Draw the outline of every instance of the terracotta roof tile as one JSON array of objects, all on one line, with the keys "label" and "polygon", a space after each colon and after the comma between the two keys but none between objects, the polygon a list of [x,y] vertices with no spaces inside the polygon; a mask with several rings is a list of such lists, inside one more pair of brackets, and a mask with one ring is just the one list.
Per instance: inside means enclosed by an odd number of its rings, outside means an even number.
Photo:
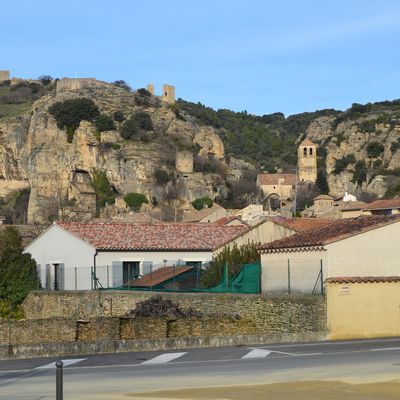
[{"label": "terracotta roof tile", "polygon": [[260,185],[278,185],[280,179],[283,185],[290,185],[294,186],[296,183],[296,174],[258,174],[258,175],[257,179]]},{"label": "terracotta roof tile", "polygon": [[177,266],[175,267],[171,266],[162,267],[157,269],[150,274],[145,275],[143,278],[132,281],[131,284],[132,287],[150,287],[155,286],[168,280],[180,275],[193,269],[193,266]]},{"label": "terracotta roof tile", "polygon": [[338,220],[334,220],[330,223],[315,229],[305,231],[295,235],[265,244],[260,246],[259,250],[263,251],[274,250],[281,250],[297,248],[312,247],[320,246],[355,235],[359,233],[395,222],[400,220],[400,215],[398,216],[374,216],[351,218]]},{"label": "terracotta roof tile", "polygon": [[363,206],[363,209],[366,210],[386,209],[393,208],[400,208],[400,198],[397,198],[393,199],[387,199],[377,200],[371,203],[368,203]]},{"label": "terracotta roof tile", "polygon": [[316,144],[315,144],[311,141],[308,139],[306,139],[302,142],[301,142],[300,146],[316,146]]},{"label": "terracotta roof tile", "polygon": [[400,282],[400,276],[367,276],[365,277],[332,277],[325,280],[325,283],[337,283],[341,284],[348,283],[368,283],[391,282]]},{"label": "terracotta roof tile", "polygon": [[118,223],[90,223],[68,222],[57,222],[56,224],[90,244],[98,250],[141,250],[145,251],[154,250],[177,250],[210,251],[215,250],[245,233],[249,228],[241,225],[235,226],[222,226],[211,224],[192,224],[186,223],[164,224],[140,224]]},{"label": "terracotta roof tile", "polygon": [[299,233],[304,232],[311,229],[315,229],[323,227],[333,223],[333,219],[311,218],[301,218],[291,219],[280,217],[274,217],[269,219],[270,221]]}]

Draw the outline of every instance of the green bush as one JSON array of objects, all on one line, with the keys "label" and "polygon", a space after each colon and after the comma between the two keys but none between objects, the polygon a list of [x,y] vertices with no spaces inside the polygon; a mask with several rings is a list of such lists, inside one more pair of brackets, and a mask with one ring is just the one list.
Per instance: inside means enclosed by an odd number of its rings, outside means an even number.
[{"label": "green bush", "polygon": [[321,194],[329,194],[329,185],[327,179],[325,170],[319,169],[317,172],[316,186],[317,186]]},{"label": "green bush", "polygon": [[100,132],[114,130],[116,129],[114,122],[114,121],[111,117],[107,115],[102,114],[96,119],[95,124],[96,128],[98,132]]},{"label": "green bush", "polygon": [[384,145],[379,142],[372,142],[367,145],[367,153],[370,158],[375,158],[379,157],[384,150]]},{"label": "green bush", "polygon": [[364,161],[358,161],[355,166],[355,170],[353,174],[352,182],[357,184],[360,185],[367,180],[367,169]]},{"label": "green bush", "polygon": [[144,194],[138,193],[128,193],[124,198],[125,201],[128,206],[132,209],[136,210],[140,209],[141,205],[144,204],[149,204],[148,200]]},{"label": "green bush", "polygon": [[124,139],[128,139],[132,138],[136,136],[145,141],[147,137],[145,133],[150,130],[153,130],[153,126],[150,115],[145,112],[140,112],[133,115],[125,121],[121,128],[120,134]]},{"label": "green bush", "polygon": [[131,87],[130,86],[126,81],[122,80],[117,80],[111,83],[116,86],[124,89],[128,91],[131,91]]},{"label": "green bush", "polygon": [[123,122],[125,120],[125,116],[123,112],[124,111],[118,110],[116,111],[115,111],[113,115],[114,121],[122,123],[120,122]]},{"label": "green bush", "polygon": [[140,94],[142,96],[147,97],[151,97],[152,95],[148,90],[144,88],[141,88],[137,90],[138,94]]},{"label": "green bush", "polygon": [[157,183],[157,184],[162,185],[164,185],[169,182],[170,178],[168,172],[162,169],[157,169],[155,172],[154,176],[155,176]]},{"label": "green bush", "polygon": [[48,111],[56,120],[58,128],[62,129],[66,128],[67,132],[67,139],[70,144],[73,138],[74,133],[82,120],[95,121],[100,114],[99,110],[95,103],[91,99],[85,98],[79,98],[77,99],[71,99],[56,103],[51,106]]},{"label": "green bush", "polygon": [[153,126],[152,121],[150,115],[146,112],[138,112],[138,113],[134,115],[135,120],[139,129],[141,129],[147,131],[153,130]]},{"label": "green bush", "polygon": [[22,303],[26,296],[30,291],[40,288],[40,284],[36,269],[36,262],[32,259],[30,254],[23,254],[22,239],[17,229],[12,225],[0,231],[0,300],[1,302],[0,313],[4,315],[10,310],[14,310],[17,305]]},{"label": "green bush", "polygon": [[221,281],[226,262],[228,265],[228,278],[231,278],[238,274],[244,264],[258,262],[260,261],[260,255],[257,249],[258,244],[253,242],[251,243],[245,244],[239,247],[235,243],[232,248],[228,246],[212,260],[210,267],[201,274],[201,286],[207,288],[218,285]]},{"label": "green bush", "polygon": [[390,146],[390,149],[392,153],[395,153],[400,147],[400,139],[397,139],[397,141],[392,142]]},{"label": "green bush", "polygon": [[210,208],[213,206],[213,201],[211,198],[207,197],[201,197],[203,198],[198,198],[196,199],[191,203],[193,207],[197,210],[202,210],[206,205],[209,209]]},{"label": "green bush", "polygon": [[100,170],[94,172],[93,177],[93,186],[95,190],[97,198],[97,208],[104,207],[106,203],[113,204],[115,200],[115,195],[110,183],[108,179],[105,171]]},{"label": "green bush", "polygon": [[354,155],[355,154],[351,154],[346,156],[341,159],[337,159],[335,162],[335,166],[334,171],[335,174],[339,174],[345,170],[349,164],[353,164],[357,161]]}]

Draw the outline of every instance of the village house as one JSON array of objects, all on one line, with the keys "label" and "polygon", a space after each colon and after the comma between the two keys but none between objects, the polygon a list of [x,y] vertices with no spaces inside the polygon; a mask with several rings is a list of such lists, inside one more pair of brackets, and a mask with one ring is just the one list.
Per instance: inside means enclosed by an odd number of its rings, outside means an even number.
[{"label": "village house", "polygon": [[238,239],[248,240],[250,228],[243,226],[222,226],[211,224],[149,224],[103,223],[57,222],[24,249],[26,253],[30,253],[36,261],[42,284],[47,289],[69,290],[92,289],[96,286],[93,277],[97,277],[99,286],[108,287],[119,287],[158,268],[173,264],[197,266],[211,261],[213,255],[226,245]]},{"label": "village house", "polygon": [[[96,286],[105,287],[119,287],[131,281],[163,267],[188,265],[193,266],[200,266],[208,263],[227,246],[264,243],[305,231],[314,227],[324,225],[327,221],[311,219],[288,220],[284,218],[266,218],[253,225],[242,223],[229,225],[189,223],[155,224],[55,222],[51,227],[26,247],[25,252],[32,254],[37,263],[42,285],[49,290],[55,289],[75,290],[92,289]],[[98,280],[96,284],[94,277]]]},{"label": "village house", "polygon": [[392,276],[400,274],[400,267],[398,263],[400,256],[400,216],[372,216],[357,218],[334,220],[324,226],[259,246],[262,268],[262,293],[289,293],[294,292],[319,293],[323,291],[323,282],[325,278],[351,276]]},{"label": "village house", "polygon": [[208,208],[204,208],[201,210],[188,212],[184,214],[183,219],[184,222],[212,223],[222,218],[227,216],[227,212],[225,208],[222,207],[215,203],[212,207]]},{"label": "village house", "polygon": [[342,210],[343,218],[360,215],[364,216],[371,215],[391,215],[400,214],[400,198],[396,198],[394,199],[385,199],[377,200],[371,203],[361,203],[353,204],[348,208]]}]

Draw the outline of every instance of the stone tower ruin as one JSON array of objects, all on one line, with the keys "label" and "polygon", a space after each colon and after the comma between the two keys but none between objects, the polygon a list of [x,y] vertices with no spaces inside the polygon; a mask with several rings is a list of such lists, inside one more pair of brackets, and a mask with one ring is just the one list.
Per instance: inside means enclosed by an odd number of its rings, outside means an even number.
[{"label": "stone tower ruin", "polygon": [[1,82],[5,81],[10,80],[10,71],[6,70],[0,70],[0,82]]},{"label": "stone tower ruin", "polygon": [[175,102],[175,87],[172,85],[165,84],[163,85],[163,89],[162,100],[163,100],[170,104],[174,104]]},{"label": "stone tower ruin", "polygon": [[317,176],[317,146],[309,140],[305,139],[300,145],[298,149],[298,173],[299,181],[309,181],[315,183]]},{"label": "stone tower ruin", "polygon": [[[163,87],[163,91],[161,96],[158,97],[160,97],[162,101],[164,101],[169,104],[174,104],[175,102],[175,86],[166,84],[164,84]],[[155,95],[154,85],[152,84],[148,84],[147,86],[147,90],[153,95]]]},{"label": "stone tower ruin", "polygon": [[154,88],[154,84],[148,84],[147,87],[147,91],[150,92],[154,97],[155,93]]}]

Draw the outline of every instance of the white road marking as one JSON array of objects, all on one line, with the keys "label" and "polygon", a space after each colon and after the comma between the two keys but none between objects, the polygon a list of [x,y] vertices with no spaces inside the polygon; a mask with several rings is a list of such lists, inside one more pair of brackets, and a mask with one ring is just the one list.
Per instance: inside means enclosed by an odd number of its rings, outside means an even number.
[{"label": "white road marking", "polygon": [[[70,365],[78,363],[82,361],[86,360],[86,358],[81,358],[79,359],[70,359],[60,360],[63,362],[63,366],[66,367]],[[51,363],[34,368],[36,369],[47,369],[56,368],[55,365],[56,362],[53,362]]]},{"label": "white road marking", "polygon": [[392,347],[390,348],[378,348],[370,349],[370,351],[387,351],[400,350],[400,347]]},{"label": "white road marking", "polygon": [[188,353],[186,352],[180,352],[176,353],[168,353],[162,354],[151,359],[143,362],[141,365],[152,364],[163,364],[183,356],[184,355]]},{"label": "white road marking", "polygon": [[263,358],[269,355],[272,352],[269,350],[256,348],[254,349],[253,349],[248,353],[241,357],[242,359],[259,358]]}]

